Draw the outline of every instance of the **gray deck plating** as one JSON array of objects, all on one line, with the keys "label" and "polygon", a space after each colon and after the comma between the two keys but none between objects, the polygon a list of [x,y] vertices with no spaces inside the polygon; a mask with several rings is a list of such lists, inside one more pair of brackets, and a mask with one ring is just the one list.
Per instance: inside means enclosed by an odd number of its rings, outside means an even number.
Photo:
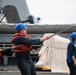
[{"label": "gray deck plating", "polygon": [[[21,75],[19,71],[0,71],[0,75]],[[43,72],[37,71],[37,75],[69,75],[66,73],[57,73],[47,72]]]}]

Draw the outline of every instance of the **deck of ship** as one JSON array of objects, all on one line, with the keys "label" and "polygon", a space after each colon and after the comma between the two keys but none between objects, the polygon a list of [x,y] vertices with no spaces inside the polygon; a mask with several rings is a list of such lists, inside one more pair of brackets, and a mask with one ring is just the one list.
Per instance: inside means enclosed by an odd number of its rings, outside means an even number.
[{"label": "deck of ship", "polygon": [[[18,70],[17,66],[11,65],[13,66],[8,66],[10,65],[6,66],[0,66],[0,75],[21,75],[20,71]],[[68,73],[55,72],[47,71],[36,71],[37,75],[68,75]]]}]

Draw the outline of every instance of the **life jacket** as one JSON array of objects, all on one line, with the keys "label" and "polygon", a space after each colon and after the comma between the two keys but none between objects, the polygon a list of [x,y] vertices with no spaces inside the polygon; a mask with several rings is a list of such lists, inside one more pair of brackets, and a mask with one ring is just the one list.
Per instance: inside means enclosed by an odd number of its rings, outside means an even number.
[{"label": "life jacket", "polygon": [[0,58],[2,58],[2,54],[0,52]]},{"label": "life jacket", "polygon": [[[31,50],[32,50],[32,46],[30,45],[22,45],[18,47],[13,51],[18,52],[27,52]],[[25,38],[29,39],[29,36],[27,34],[17,33],[13,35],[13,38],[11,42],[14,43],[15,39],[20,36],[24,37]]]}]

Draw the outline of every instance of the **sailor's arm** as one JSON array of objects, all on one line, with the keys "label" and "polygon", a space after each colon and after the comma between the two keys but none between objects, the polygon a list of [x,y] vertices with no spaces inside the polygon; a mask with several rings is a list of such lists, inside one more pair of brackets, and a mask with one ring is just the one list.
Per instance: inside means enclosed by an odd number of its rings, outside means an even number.
[{"label": "sailor's arm", "polygon": [[48,36],[39,38],[40,39],[28,39],[23,37],[19,37],[15,40],[14,44],[15,42],[15,45],[26,44],[31,45],[35,45],[39,44],[44,41],[50,39],[51,37],[49,34]]}]

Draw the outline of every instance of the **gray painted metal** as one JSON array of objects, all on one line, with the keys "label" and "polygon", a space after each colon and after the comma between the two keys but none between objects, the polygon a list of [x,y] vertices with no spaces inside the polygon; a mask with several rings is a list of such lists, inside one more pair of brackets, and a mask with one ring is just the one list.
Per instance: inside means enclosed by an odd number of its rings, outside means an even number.
[{"label": "gray painted metal", "polygon": [[[76,24],[68,24],[64,25],[66,24],[62,25],[57,25],[59,24],[55,25],[51,25],[45,24],[46,25],[38,24],[26,24],[27,28],[27,33],[30,34],[38,34],[51,33],[56,33],[62,30],[72,26],[74,25],[75,27]],[[26,20],[26,19],[30,14],[29,9],[27,3],[27,1],[25,0],[0,0],[0,7],[5,7],[7,5],[11,5],[15,6],[17,10],[21,21]],[[15,28],[15,24],[13,23],[0,23],[0,34],[14,34],[16,32]],[[62,33],[66,33],[64,34],[69,33],[76,31],[76,27],[73,28]]]},{"label": "gray painted metal", "polygon": [[[0,69],[3,69],[5,71],[0,71],[0,75],[21,75],[21,74],[17,66],[8,66],[10,65],[6,66],[0,67]],[[67,73],[63,72],[56,72],[44,71],[36,71],[37,75],[68,75],[70,73],[66,72]]]},{"label": "gray painted metal", "polygon": [[[70,24],[64,25],[44,25],[30,24],[26,24],[27,29],[27,33],[30,34],[38,34],[51,33],[56,33],[67,28],[74,26],[76,26],[76,24],[72,24],[68,25]],[[14,34],[16,32],[15,28],[15,24],[11,23],[0,23],[0,34]],[[73,28],[68,30],[67,30],[62,33],[66,33],[64,34],[74,32],[76,31],[76,27]]]},{"label": "gray painted metal", "polygon": [[[8,72],[4,71],[6,72],[0,72],[0,75],[21,75],[19,71],[6,71]],[[37,72],[37,75],[69,75],[65,73],[57,73],[45,72]]]},{"label": "gray painted metal", "polygon": [[26,0],[0,0],[0,7],[4,7],[3,8],[7,5],[12,5],[16,7],[18,11],[20,18],[23,22],[23,20],[27,20],[26,19],[30,14],[27,4]]}]

